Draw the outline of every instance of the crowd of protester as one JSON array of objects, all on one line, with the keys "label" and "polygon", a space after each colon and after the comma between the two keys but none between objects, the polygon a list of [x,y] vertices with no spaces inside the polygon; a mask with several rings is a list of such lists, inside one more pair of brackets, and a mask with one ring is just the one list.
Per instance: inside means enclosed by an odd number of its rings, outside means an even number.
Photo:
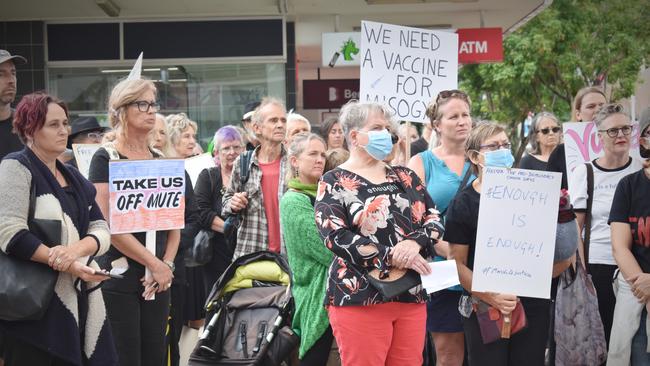
[{"label": "crowd of protester", "polygon": [[[554,334],[565,325],[552,320],[559,276],[580,266],[591,275],[608,350],[608,365],[650,365],[647,327],[650,289],[650,108],[641,115],[638,130],[619,104],[608,104],[605,92],[593,86],[579,90],[572,106],[574,121],[594,122],[603,151],[599,158],[581,165],[568,178],[560,120],[550,112],[537,113],[531,124],[527,152],[516,167],[506,127],[493,121],[473,122],[470,97],[460,90],[442,91],[430,102],[422,135],[410,123],[399,124],[389,110],[381,104],[352,101],[342,107],[338,117],[324,121],[317,130],[304,115],[287,112],[283,101],[269,97],[247,104],[240,122],[218,128],[207,150],[216,166],[202,170],[194,183],[186,172],[185,229],[157,231],[154,254],[145,248],[146,233],[111,234],[109,228],[109,161],[189,158],[203,152],[197,140],[198,124],[185,114],[161,115],[154,82],[144,79],[124,79],[114,86],[106,105],[109,128],[90,116],[72,120],[64,102],[41,91],[24,96],[12,110],[17,84],[14,64],[25,60],[0,49],[0,132],[3,143],[0,155],[0,254],[46,265],[58,273],[54,294],[43,316],[35,320],[0,320],[0,356],[6,365],[179,365],[182,327],[202,328],[206,314],[204,306],[213,285],[234,259],[260,251],[272,251],[287,257],[291,270],[295,308],[290,322],[301,341],[295,355],[300,365],[453,365],[553,365]],[[557,241],[550,300],[471,291],[484,167],[502,167],[561,172],[567,203],[557,222],[574,228],[557,235],[571,236]],[[456,260],[460,285],[428,295],[420,284],[388,298],[378,284],[384,279],[431,272],[428,261]],[[524,310],[528,326],[509,337],[486,343],[478,314],[486,309],[508,316]],[[185,255],[200,230],[210,232],[211,259],[203,265],[186,267]],[[91,161],[87,179],[76,169],[78,163],[69,153],[72,144],[102,143]],[[30,224],[35,218],[59,222],[61,241],[48,246]],[[120,279],[112,279],[104,270],[127,268]],[[630,146],[638,136],[641,159],[630,154]],[[239,215],[240,225],[229,231],[228,216]],[[565,242],[574,244],[565,254],[557,254]]]}]

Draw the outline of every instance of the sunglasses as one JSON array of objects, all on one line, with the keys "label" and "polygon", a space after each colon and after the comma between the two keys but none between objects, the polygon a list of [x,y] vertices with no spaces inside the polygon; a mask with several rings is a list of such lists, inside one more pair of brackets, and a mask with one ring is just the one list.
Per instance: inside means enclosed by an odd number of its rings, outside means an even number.
[{"label": "sunglasses", "polygon": [[536,132],[540,132],[545,135],[549,134],[550,132],[557,133],[561,131],[561,127],[555,126],[557,127],[547,128],[549,127],[540,129]]},{"label": "sunglasses", "polygon": [[445,99],[454,98],[459,98],[469,103],[469,99],[468,95],[464,92],[456,89],[451,89],[453,90],[444,90],[438,93],[437,97],[436,98],[436,104],[439,104],[440,101]]},{"label": "sunglasses", "polygon": [[624,137],[630,135],[633,129],[632,125],[628,125],[618,128],[611,128],[604,130],[597,130],[600,132],[606,132],[609,137],[611,138],[615,138],[619,135],[619,131],[623,133]]}]

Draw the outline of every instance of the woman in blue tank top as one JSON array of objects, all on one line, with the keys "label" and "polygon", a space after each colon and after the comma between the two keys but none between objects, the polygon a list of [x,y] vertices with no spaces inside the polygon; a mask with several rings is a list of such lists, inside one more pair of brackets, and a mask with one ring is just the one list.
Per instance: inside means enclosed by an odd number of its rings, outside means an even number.
[{"label": "woman in blue tank top", "polygon": [[[443,215],[462,184],[467,185],[474,178],[465,154],[465,143],[472,127],[469,98],[464,92],[457,90],[447,90],[439,93],[435,100],[428,106],[427,113],[435,134],[432,138],[432,148],[413,157],[408,164],[425,183],[429,194]],[[459,288],[450,288],[432,294],[427,306],[427,331],[432,332],[437,358],[437,365],[459,366],[463,364],[464,350],[464,338],[462,320],[458,308],[458,303],[461,293]],[[442,239],[434,246],[437,254],[436,260],[446,260],[449,254],[449,244]]]}]

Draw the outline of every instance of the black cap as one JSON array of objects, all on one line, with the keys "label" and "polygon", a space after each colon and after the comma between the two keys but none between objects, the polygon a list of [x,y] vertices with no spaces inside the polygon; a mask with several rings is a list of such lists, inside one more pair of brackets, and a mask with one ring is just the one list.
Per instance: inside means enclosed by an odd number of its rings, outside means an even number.
[{"label": "black cap", "polygon": [[242,119],[242,121],[246,121],[250,120],[255,110],[262,103],[258,101],[254,101],[246,104],[244,108],[244,113]]},{"label": "black cap", "polygon": [[71,132],[68,138],[68,148],[71,148],[72,140],[79,134],[84,132],[99,131],[105,132],[108,128],[101,126],[96,118],[97,117],[83,117],[76,119],[72,122]]}]

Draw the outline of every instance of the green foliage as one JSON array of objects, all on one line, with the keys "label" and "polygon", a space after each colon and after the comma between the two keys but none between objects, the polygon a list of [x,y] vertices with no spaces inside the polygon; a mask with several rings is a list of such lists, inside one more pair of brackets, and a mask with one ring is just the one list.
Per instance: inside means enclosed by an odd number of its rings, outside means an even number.
[{"label": "green foliage", "polygon": [[514,138],[516,125],[525,119],[528,112],[545,110],[554,112],[561,120],[569,121],[572,98],[581,87],[603,83],[611,93],[611,100],[629,97],[634,91],[641,68],[650,64],[650,1],[628,0],[555,0],[552,5],[521,28],[504,38],[504,62],[495,64],[465,65],[459,72],[460,87],[469,93],[473,102],[473,116],[507,123],[512,129],[510,135]]}]

